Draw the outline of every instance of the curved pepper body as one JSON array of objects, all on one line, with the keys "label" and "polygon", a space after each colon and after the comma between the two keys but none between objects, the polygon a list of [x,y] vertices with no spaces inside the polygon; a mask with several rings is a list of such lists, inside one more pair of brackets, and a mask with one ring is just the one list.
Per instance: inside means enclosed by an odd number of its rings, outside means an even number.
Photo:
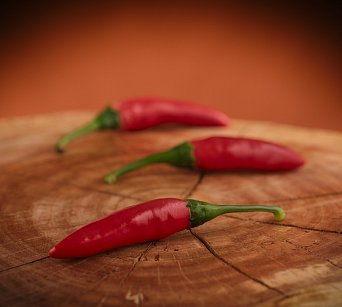
[{"label": "curved pepper body", "polygon": [[191,141],[195,163],[198,169],[205,170],[261,170],[266,171],[289,170],[297,168],[304,164],[303,158],[291,150],[283,146],[276,144],[254,139],[222,137],[212,137],[205,139]]},{"label": "curved pepper body", "polygon": [[74,258],[91,256],[110,249],[135,243],[139,243],[154,240],[162,239],[176,232],[189,228],[190,224],[190,212],[186,202],[183,200],[171,198],[153,200],[137,205],[126,208],[116,212],[104,218],[87,225],[81,228],[68,236],[60,242],[49,252],[49,256],[56,258]]},{"label": "curved pepper body", "polygon": [[192,168],[202,170],[218,170],[222,171],[231,170],[284,171],[293,170],[303,165],[305,161],[301,156],[288,148],[277,144],[254,139],[218,136],[199,140],[187,141],[166,151],[153,154],[132,162],[112,172],[105,176],[106,183],[113,183],[122,175],[140,168],[156,163],[166,163],[180,167]]},{"label": "curved pepper body", "polygon": [[223,214],[237,212],[268,212],[273,213],[274,217],[277,221],[282,221],[285,217],[285,213],[281,208],[272,206],[252,206],[246,205],[242,206],[230,205],[215,205],[192,199],[182,200],[175,198],[162,198],[152,200],[147,202],[123,209],[95,222],[89,224],[77,230],[65,238],[49,251],[49,256],[55,258],[75,258],[91,256],[107,250],[126,245],[162,239],[170,235],[179,231],[198,226]]},{"label": "curved pepper body", "polygon": [[192,103],[159,98],[138,98],[124,101],[120,103],[116,109],[108,106],[91,121],[85,125],[68,133],[59,139],[55,146],[55,150],[62,154],[66,145],[72,141],[95,131],[106,129],[120,129],[126,131],[132,131],[141,130],[167,123],[175,123],[196,126],[227,126],[229,122],[228,117],[223,113],[208,107]]},{"label": "curved pepper body", "polygon": [[120,128],[127,131],[140,130],[166,123],[177,123],[186,125],[203,126],[227,126],[229,122],[228,117],[224,114],[208,107],[188,102],[181,102],[167,99],[155,98],[140,98],[123,101],[119,104],[117,109],[120,115]]}]

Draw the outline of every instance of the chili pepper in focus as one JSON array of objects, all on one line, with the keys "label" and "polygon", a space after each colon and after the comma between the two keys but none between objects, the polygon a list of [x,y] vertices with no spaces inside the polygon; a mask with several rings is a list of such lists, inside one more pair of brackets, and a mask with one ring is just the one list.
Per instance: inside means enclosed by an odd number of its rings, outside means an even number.
[{"label": "chili pepper in focus", "polygon": [[223,137],[211,137],[204,139],[191,141],[183,143],[166,151],[154,154],[135,161],[114,171],[105,177],[106,183],[113,183],[120,176],[124,174],[151,164],[160,163],[167,163],[175,166],[203,170],[249,170],[272,171],[283,171],[295,169],[303,165],[305,161],[298,154],[283,146],[269,142],[253,139],[245,138]]},{"label": "chili pepper in focus", "polygon": [[85,135],[93,131],[108,129],[118,129],[126,131],[130,131],[141,130],[166,123],[176,123],[197,126],[227,126],[229,122],[228,117],[223,113],[202,105],[191,103],[159,98],[141,98],[128,100],[121,102],[115,110],[109,106],[97,115],[94,120],[84,126],[69,133],[64,136],[56,143],[56,152],[63,152],[66,145],[73,140]]},{"label": "chili pepper in focus", "polygon": [[255,212],[260,211],[273,213],[276,220],[281,222],[285,217],[285,213],[282,208],[270,206],[251,206],[213,205],[205,202],[190,199],[184,200],[173,198],[164,198],[153,200],[117,211],[106,217],[89,224],[75,231],[65,238],[49,251],[49,256],[55,258],[74,258],[91,256],[114,248],[128,245],[162,239],[174,233],[187,229],[196,227],[222,214],[237,212]]}]

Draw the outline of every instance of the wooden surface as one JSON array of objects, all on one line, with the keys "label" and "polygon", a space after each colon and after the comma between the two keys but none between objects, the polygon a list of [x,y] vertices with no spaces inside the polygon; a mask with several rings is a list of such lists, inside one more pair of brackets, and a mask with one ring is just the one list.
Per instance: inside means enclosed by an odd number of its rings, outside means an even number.
[{"label": "wooden surface", "polygon": [[[0,120],[0,306],[102,306],[125,305],[167,306],[194,305],[239,306],[336,306],[342,303],[342,223],[342,134],[274,124],[234,120],[232,129],[165,127],[137,133],[106,132],[93,134],[68,146],[66,155],[58,156],[53,151],[53,145],[59,136],[91,118],[89,113],[69,113],[40,117]],[[97,256],[79,260],[55,260],[47,257],[47,252],[54,244],[76,228],[120,208],[149,199],[168,196],[182,198],[188,197],[218,203],[280,204],[287,212],[287,219],[281,224],[274,222],[269,214],[259,213],[233,214],[220,217],[194,230],[181,232],[161,241],[131,246],[110,251]],[[283,143],[302,153],[308,163],[301,169],[293,172],[268,174],[252,172],[235,172],[199,174],[194,171],[163,165],[152,166],[124,176],[116,185],[105,185],[102,178],[109,170],[148,153],[165,149],[186,139],[215,135],[239,135],[262,138]]]}]

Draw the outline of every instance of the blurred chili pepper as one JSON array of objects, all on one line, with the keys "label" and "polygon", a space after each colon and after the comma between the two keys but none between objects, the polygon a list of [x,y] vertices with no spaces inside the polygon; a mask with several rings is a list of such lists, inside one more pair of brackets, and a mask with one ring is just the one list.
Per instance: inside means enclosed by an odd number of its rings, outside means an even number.
[{"label": "blurred chili pepper", "polygon": [[166,123],[177,123],[186,125],[201,126],[227,126],[229,122],[228,117],[224,114],[211,108],[198,104],[159,98],[138,98],[124,101],[120,103],[116,110],[109,106],[96,116],[94,120],[84,126],[69,133],[62,137],[57,143],[55,147],[57,152],[63,152],[66,145],[73,140],[85,135],[93,131],[108,129],[120,129],[126,131],[130,131],[141,130]]},{"label": "blurred chili pepper", "polygon": [[281,222],[285,217],[285,213],[280,207],[266,206],[247,206],[213,205],[205,202],[190,199],[184,200],[173,198],[162,198],[153,200],[123,209],[112,214],[104,218],[89,224],[72,233],[60,242],[49,251],[49,256],[55,258],[74,258],[91,256],[117,247],[154,240],[162,239],[172,234],[180,231],[198,226],[222,214],[236,212],[255,212],[260,211],[273,213],[276,220]]},{"label": "blurred chili pepper", "polygon": [[153,154],[133,162],[116,170],[105,177],[106,183],[113,183],[120,176],[124,174],[151,164],[160,163],[165,163],[180,167],[190,168],[202,170],[248,170],[271,171],[283,171],[295,169],[303,165],[305,161],[298,154],[283,146],[276,144],[260,140],[245,138],[223,137],[212,137],[204,139],[191,141],[183,143],[166,151]]}]

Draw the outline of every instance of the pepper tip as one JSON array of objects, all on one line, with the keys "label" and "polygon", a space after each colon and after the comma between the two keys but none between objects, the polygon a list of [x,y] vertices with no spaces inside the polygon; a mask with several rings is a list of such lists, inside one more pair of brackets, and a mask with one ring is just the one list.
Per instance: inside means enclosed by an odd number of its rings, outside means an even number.
[{"label": "pepper tip", "polygon": [[107,184],[111,184],[115,182],[117,178],[115,175],[110,174],[106,176],[105,176],[104,180]]},{"label": "pepper tip", "polygon": [[282,208],[280,208],[274,213],[274,217],[276,221],[280,222],[284,220],[286,215],[285,212]]},{"label": "pepper tip", "polygon": [[305,163],[305,159],[304,158],[300,156],[298,160],[298,167],[300,167],[304,165]]},{"label": "pepper tip", "polygon": [[56,247],[54,247],[51,249],[50,250],[48,253],[49,258],[50,257],[54,257],[54,256],[56,252]]}]

